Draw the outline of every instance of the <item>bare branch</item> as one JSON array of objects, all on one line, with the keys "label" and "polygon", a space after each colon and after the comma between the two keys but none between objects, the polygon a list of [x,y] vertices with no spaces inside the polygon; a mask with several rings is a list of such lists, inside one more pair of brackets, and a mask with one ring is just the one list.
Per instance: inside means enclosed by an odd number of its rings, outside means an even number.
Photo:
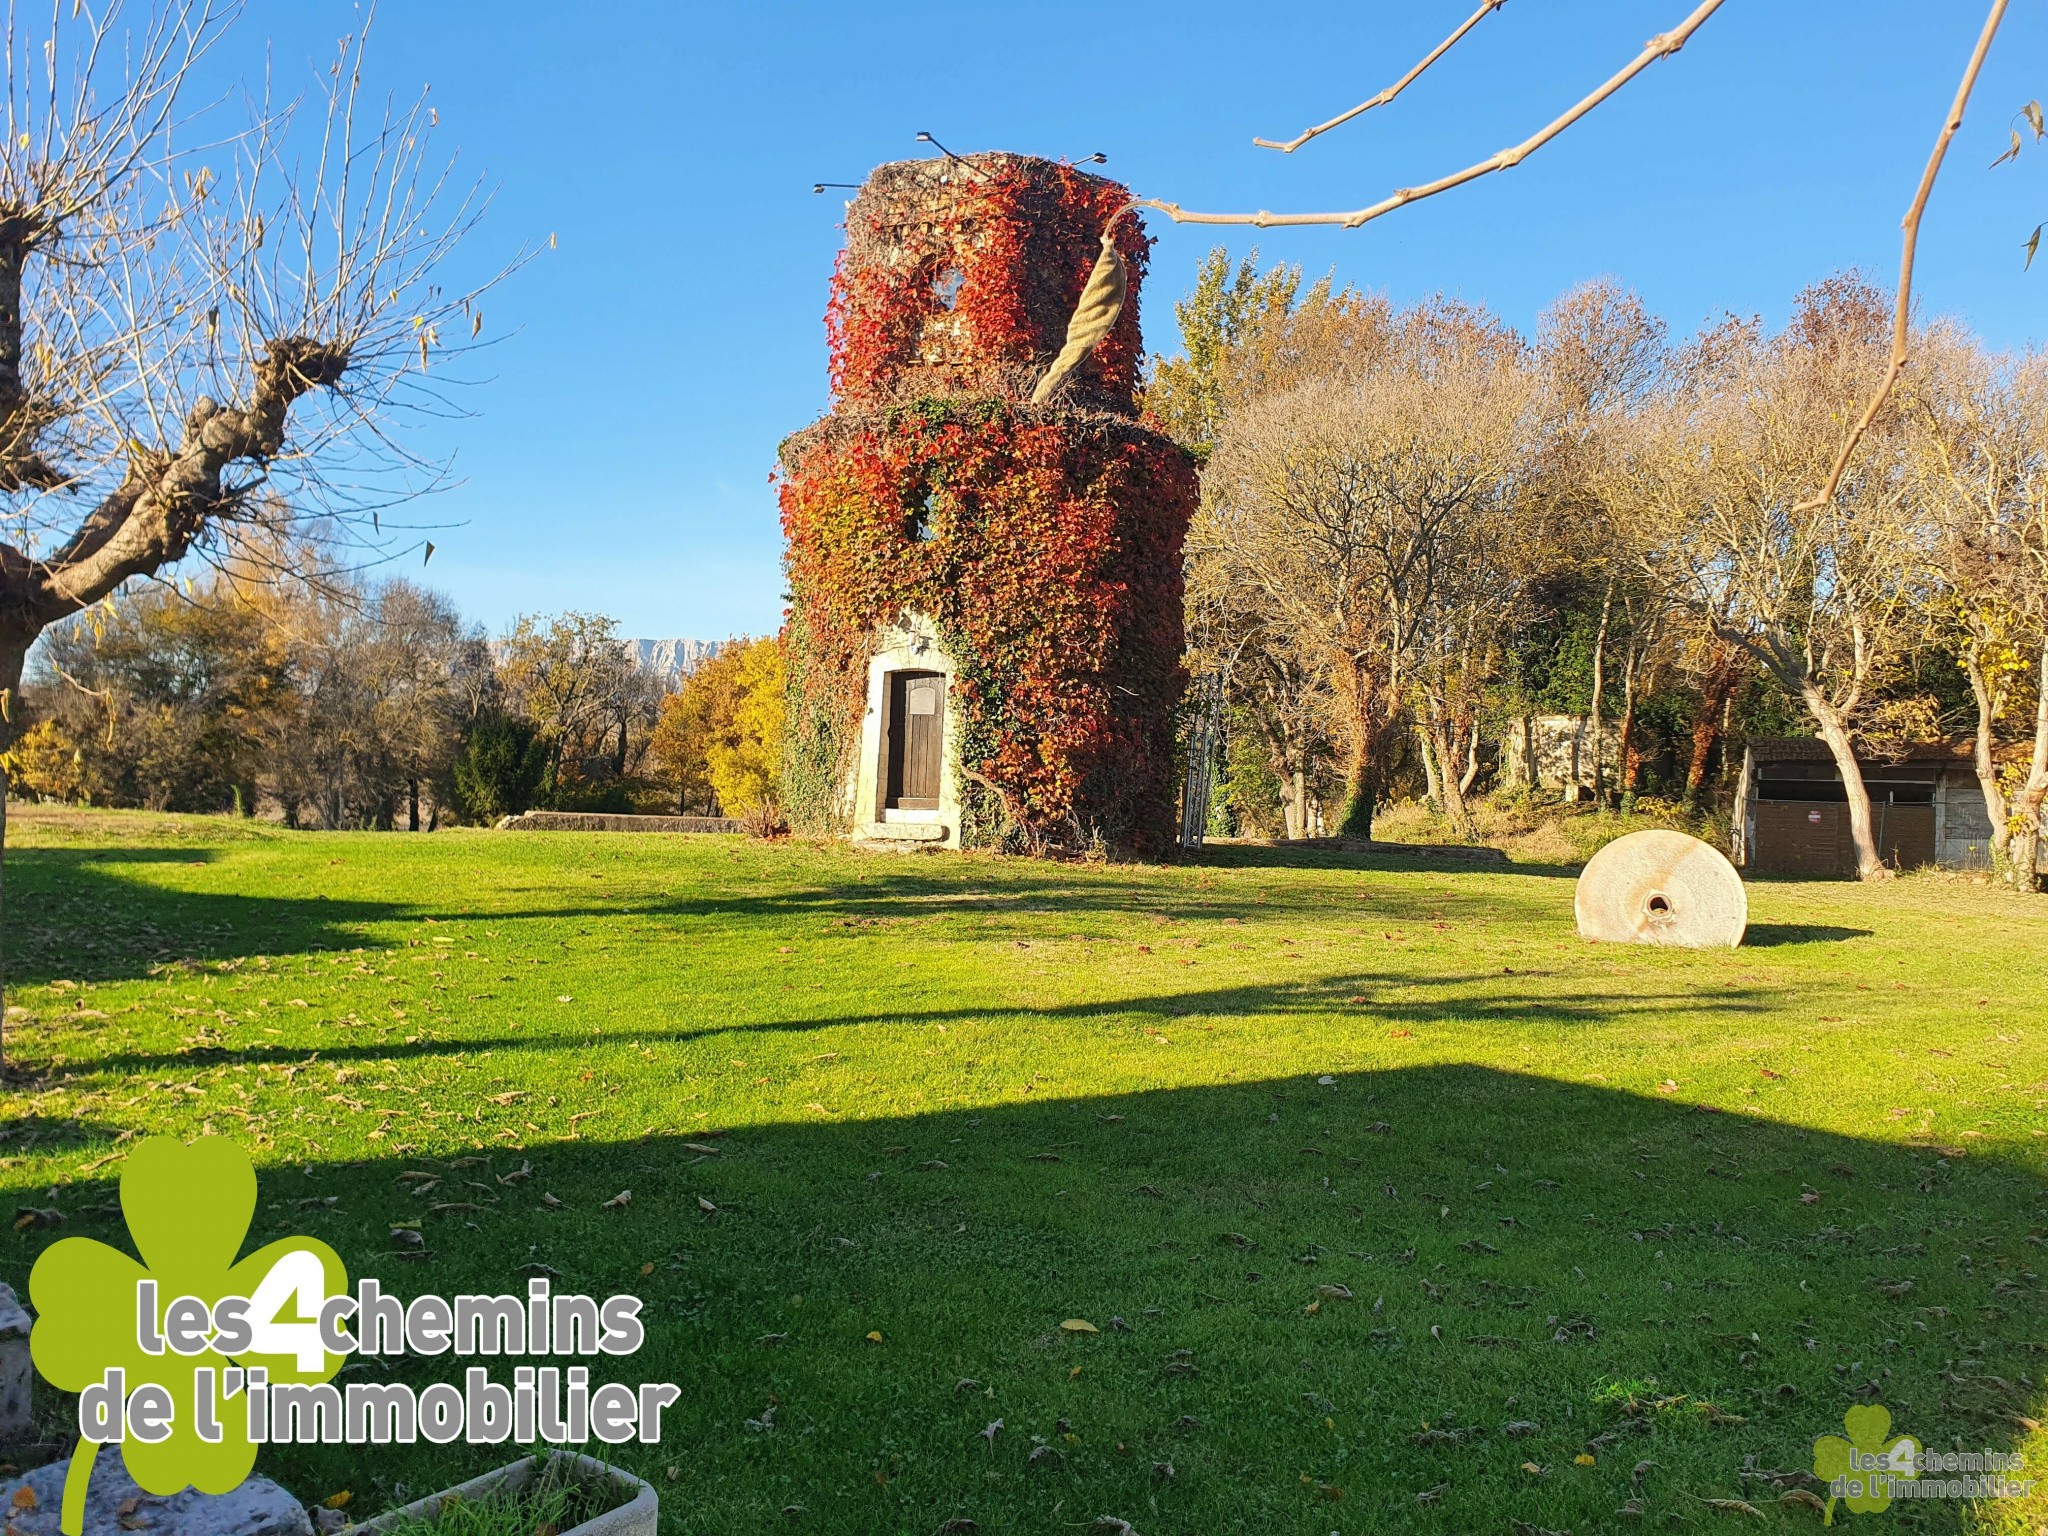
[{"label": "bare branch", "polygon": [[1152,199],[1138,199],[1136,204],[1161,211],[1176,223],[1220,225],[1250,225],[1262,228],[1327,225],[1356,228],[1398,208],[1464,184],[1489,173],[1511,168],[1592,111],[1655,61],[1677,52],[1704,21],[1718,9],[1723,0],[1704,0],[1678,27],[1650,39],[1637,57],[1578,103],[1526,140],[1462,170],[1420,186],[1400,189],[1378,203],[1349,212],[1278,214],[1266,211],[1248,214],[1190,212],[1173,203]]},{"label": "bare branch", "polygon": [[1466,35],[1486,16],[1504,4],[1506,0],[1483,0],[1478,8],[1454,31],[1398,80],[1372,97],[1338,116],[1305,130],[1295,138],[1287,141],[1276,141],[1254,137],[1254,146],[1291,153],[1316,137],[1331,130],[1376,107],[1389,103],[1418,78]]},{"label": "bare branch", "polygon": [[1797,509],[1801,511],[1818,510],[1834,500],[1853,454],[1889,398],[1898,379],[1910,360],[1909,318],[1912,281],[1920,222],[1952,137],[1960,127],[1969,97],[2007,7],[2007,0],[1993,0],[1902,224],[1903,231],[1900,275],[1897,287],[1891,354],[1884,374],[1862,413],[1841,444],[1821,491]]}]

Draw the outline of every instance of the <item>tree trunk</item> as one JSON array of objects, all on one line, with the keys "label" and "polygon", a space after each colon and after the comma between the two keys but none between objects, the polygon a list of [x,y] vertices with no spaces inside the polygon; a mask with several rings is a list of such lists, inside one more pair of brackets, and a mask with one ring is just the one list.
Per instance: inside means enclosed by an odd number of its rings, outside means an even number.
[{"label": "tree trunk", "polygon": [[1438,765],[1437,770],[1444,815],[1458,835],[1468,841],[1476,841],[1476,831],[1453,764],[1454,758],[1449,732],[1439,715],[1432,720],[1427,744]]},{"label": "tree trunk", "polygon": [[420,798],[419,779],[415,776],[408,779],[408,822],[407,831],[416,833],[420,830]]},{"label": "tree trunk", "polygon": [[4,1074],[8,1064],[5,1029],[7,982],[4,961],[5,916],[4,897],[4,870],[7,802],[10,786],[4,755],[17,735],[20,705],[19,688],[28,648],[34,639],[31,635],[28,639],[0,638],[0,1074]]},{"label": "tree trunk", "polygon": [[1715,656],[1702,683],[1700,706],[1693,725],[1691,752],[1686,781],[1685,800],[1689,809],[1697,809],[1703,797],[1709,764],[1722,737],[1723,713],[1738,680],[1737,657],[1730,651]]},{"label": "tree trunk", "polygon": [[1298,762],[1292,777],[1292,798],[1296,831],[1291,835],[1296,838],[1305,838],[1309,835],[1306,765]]},{"label": "tree trunk", "polygon": [[1851,834],[1856,856],[1856,877],[1867,882],[1891,878],[1892,872],[1883,862],[1875,838],[1871,802],[1844,718],[1819,692],[1809,684],[1804,690],[1804,701],[1815,721],[1819,738],[1827,745],[1841,775],[1847,802]]},{"label": "tree trunk", "polygon": [[1624,803],[1632,797],[1636,788],[1637,766],[1635,760],[1635,729],[1636,706],[1633,683],[1625,684],[1624,705],[1618,728],[1617,757],[1618,792]]},{"label": "tree trunk", "polygon": [[1426,796],[1430,809],[1439,814],[1443,812],[1445,804],[1441,785],[1441,778],[1437,758],[1433,748],[1430,733],[1422,722],[1415,724],[1415,734],[1419,745],[1426,777]]},{"label": "tree trunk", "polygon": [[1965,667],[1976,704],[1976,725],[1973,744],[1973,764],[1991,829],[1991,842],[1994,866],[2003,868],[2009,856],[2011,814],[1999,781],[1994,755],[1994,729],[1999,702],[1984,671],[1978,647],[1974,643],[1965,651]]},{"label": "tree trunk", "polygon": [[1614,593],[1614,582],[1610,579],[1603,602],[1600,620],[1596,635],[1590,703],[1590,715],[1593,755],[1592,789],[1595,805],[1605,809],[1604,751],[1602,710],[1605,679],[1605,653]]},{"label": "tree trunk", "polygon": [[1465,766],[1457,782],[1461,794],[1469,796],[1481,773],[1481,723],[1475,719],[1468,722],[1465,744]]},{"label": "tree trunk", "polygon": [[1378,775],[1375,760],[1376,735],[1372,705],[1371,679],[1363,665],[1354,657],[1349,661],[1351,688],[1350,709],[1351,725],[1345,797],[1336,831],[1341,836],[1370,839],[1377,806]]},{"label": "tree trunk", "polygon": [[2035,727],[2027,778],[2011,802],[2013,830],[2007,853],[2011,880],[2023,891],[2040,891],[2041,879],[2038,868],[2044,802],[2048,802],[2048,639],[2044,639],[2039,663]]}]

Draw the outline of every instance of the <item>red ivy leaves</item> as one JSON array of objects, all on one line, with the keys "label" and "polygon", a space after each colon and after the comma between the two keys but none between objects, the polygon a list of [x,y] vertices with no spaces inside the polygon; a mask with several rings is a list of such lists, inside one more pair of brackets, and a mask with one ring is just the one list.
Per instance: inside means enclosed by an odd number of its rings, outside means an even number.
[{"label": "red ivy leaves", "polygon": [[1070,842],[1095,830],[1115,841],[1156,848],[1171,834],[1172,718],[1183,684],[1180,549],[1197,492],[1192,464],[1183,450],[1135,424],[1103,416],[1047,416],[994,401],[958,406],[928,402],[882,415],[829,421],[790,442],[781,497],[792,593],[810,670],[804,686],[837,696],[847,739],[858,724],[858,680],[875,627],[913,609],[933,618],[959,665],[963,764],[1001,787],[1042,838]]},{"label": "red ivy leaves", "polygon": [[[1128,190],[1116,183],[1043,162],[991,156],[959,175],[943,202],[918,201],[910,210],[866,193],[854,205],[851,249],[868,249],[874,259],[852,259],[843,251],[835,269],[827,320],[832,390],[847,405],[871,405],[902,397],[907,374],[919,375],[908,396],[1022,394],[1006,386],[1008,370],[1041,368],[1061,346],[1068,318],[1092,267],[1104,222],[1128,201]],[[1087,381],[1104,403],[1128,403],[1137,386],[1142,350],[1136,295],[1151,248],[1135,217],[1118,225],[1118,244],[1133,275],[1131,295],[1117,324],[1083,367]],[[948,303],[943,278],[957,272],[957,287]]]}]

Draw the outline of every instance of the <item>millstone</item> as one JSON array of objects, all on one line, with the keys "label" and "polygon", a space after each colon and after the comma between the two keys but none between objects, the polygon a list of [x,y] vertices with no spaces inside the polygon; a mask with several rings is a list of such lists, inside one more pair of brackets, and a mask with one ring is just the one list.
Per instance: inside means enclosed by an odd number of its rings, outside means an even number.
[{"label": "millstone", "polygon": [[1648,830],[1627,835],[1603,847],[1586,865],[1576,886],[1575,909],[1580,936],[1599,941],[1690,947],[1736,947],[1741,943],[1747,924],[1747,897],[1741,878],[1725,856],[1705,842],[1671,830]]},{"label": "millstone", "polygon": [[[104,1446],[95,1460],[88,1487],[83,1525],[84,1536],[123,1536],[124,1531],[149,1536],[312,1536],[313,1528],[306,1511],[288,1491],[264,1477],[251,1477],[226,1495],[207,1495],[189,1487],[169,1496],[148,1495],[127,1473],[118,1446]],[[10,1528],[21,1536],[58,1536],[61,1498],[68,1460],[62,1459],[0,1486]]]}]

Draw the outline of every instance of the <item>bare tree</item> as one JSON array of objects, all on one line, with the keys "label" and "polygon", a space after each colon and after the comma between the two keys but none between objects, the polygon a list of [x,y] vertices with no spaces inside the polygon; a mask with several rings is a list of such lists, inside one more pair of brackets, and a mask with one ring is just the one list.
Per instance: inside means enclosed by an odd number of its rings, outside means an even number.
[{"label": "bare tree", "polygon": [[1303,667],[1323,680],[1333,700],[1333,732],[1345,745],[1347,800],[1341,831],[1369,836],[1391,745],[1412,705],[1442,767],[1446,807],[1462,831],[1471,831],[1457,788],[1476,716],[1474,688],[1524,586],[1517,560],[1535,541],[1517,538],[1513,524],[1532,415],[1532,393],[1521,341],[1481,312],[1440,301],[1400,317],[1385,359],[1356,378],[1325,380],[1259,399],[1230,418],[1211,463],[1208,500],[1190,536],[1190,559],[1208,581],[1241,585]]},{"label": "bare tree", "polygon": [[1878,422],[1830,498],[1813,498],[1809,489],[1826,475],[1837,423],[1848,416],[1886,365],[1886,296],[1852,277],[1839,277],[1805,291],[1785,332],[1769,337],[1752,323],[1728,323],[1703,336],[1682,360],[1670,394],[1640,413],[1635,437],[1612,461],[1613,494],[1643,509],[1635,545],[1646,573],[1725,642],[1750,654],[1803,706],[1841,773],[1860,877],[1872,880],[1886,875],[1853,739],[1860,717],[1912,638],[1924,593],[1909,553],[1919,536],[1902,464],[1896,416]]},{"label": "bare tree", "polygon": [[[1929,349],[1928,382],[1913,413],[1912,458],[1915,491],[1930,519],[1931,578],[1941,585],[1975,703],[1973,762],[1992,832],[1994,860],[2017,885],[2036,889],[2043,803],[2048,797],[2048,357],[1990,357],[1969,338],[1947,331]],[[1996,750],[2007,723],[2027,706],[2031,692],[2031,734],[2029,754],[2014,783],[2003,777]]]},{"label": "bare tree", "polygon": [[512,704],[534,723],[547,746],[550,784],[565,789],[572,783],[624,775],[644,748],[658,711],[658,693],[654,678],[638,665],[629,648],[616,637],[616,622],[603,615],[570,612],[551,619],[522,614],[500,648],[500,675]]},{"label": "bare tree", "polygon": [[1629,567],[1623,526],[1636,515],[1626,498],[1627,486],[1596,473],[1607,440],[1663,377],[1666,327],[1633,293],[1611,279],[1599,278],[1575,286],[1543,310],[1531,358],[1540,381],[1543,424],[1530,491],[1544,503],[1547,527],[1561,552],[1581,574],[1599,583],[1602,599],[1593,648],[1589,719],[1595,803],[1606,804],[1605,707],[1611,634],[1621,638],[1625,702],[1621,735],[1624,758],[1633,718],[1634,687],[1646,650],[1662,632],[1662,607]]},{"label": "bare tree", "polygon": [[433,471],[399,447],[393,429],[407,408],[434,405],[446,354],[468,345],[482,324],[476,294],[446,285],[445,262],[481,213],[482,197],[430,150],[436,115],[424,97],[380,106],[363,86],[364,35],[354,35],[305,99],[278,105],[260,91],[242,124],[226,122],[226,109],[187,106],[186,87],[200,63],[218,51],[239,13],[233,0],[167,0],[134,14],[114,0],[96,16],[79,6],[9,7],[5,135],[0,151],[0,701],[11,710],[27,651],[45,627],[191,555],[216,556],[244,529],[283,517],[319,516],[374,536],[380,509],[433,479]]}]

